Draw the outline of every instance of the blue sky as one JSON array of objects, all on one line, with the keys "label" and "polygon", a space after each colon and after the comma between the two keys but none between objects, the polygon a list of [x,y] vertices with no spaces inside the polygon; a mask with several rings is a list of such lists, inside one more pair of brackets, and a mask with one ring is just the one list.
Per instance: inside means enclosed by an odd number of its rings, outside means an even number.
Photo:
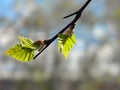
[{"label": "blue sky", "polygon": [[[16,15],[14,8],[13,7],[17,0],[0,0],[0,16],[11,17],[9,18],[14,18],[15,13]],[[99,16],[100,16],[104,13],[105,9],[105,0],[101,0],[95,1],[93,0],[93,2],[91,2],[90,7],[93,11],[93,13]],[[34,0],[38,3],[41,3],[41,5],[46,3],[47,6],[48,4],[46,0]],[[48,2],[52,1],[52,2],[55,0],[48,0]],[[75,0],[77,1],[79,0],[77,0]],[[81,1],[83,0],[80,0]]]},{"label": "blue sky", "polygon": [[93,0],[93,2],[91,2],[90,7],[93,11],[93,13],[97,16],[101,16],[105,13],[106,7],[106,0]]},{"label": "blue sky", "polygon": [[[10,19],[8,18],[12,19],[16,19],[15,18],[17,14],[15,10],[14,11],[14,6],[17,0],[0,0],[0,16],[3,17]],[[91,2],[89,7],[94,11],[92,12],[98,16],[98,17],[104,14],[105,10],[105,0],[99,0],[97,1],[93,0],[93,2]],[[86,32],[81,32],[80,32],[79,36],[81,34],[82,39],[83,38],[92,39],[89,41],[93,40],[94,42],[93,38],[88,38],[91,36],[89,35],[93,35],[88,32],[87,30]],[[43,5],[49,5],[47,4],[51,1],[53,2],[56,0],[47,0],[49,1],[43,0],[35,0],[38,4]],[[87,33],[87,35],[88,36],[83,36],[86,35]],[[80,1],[82,1],[82,0],[78,0]],[[46,8],[48,7],[43,7]],[[79,1],[77,0],[75,0],[77,1]],[[86,33],[85,35],[84,33],[85,33]],[[89,33],[88,35],[87,32],[88,33]],[[84,30],[85,31],[85,28]]]},{"label": "blue sky", "polygon": [[[15,19],[15,17],[17,14],[15,10],[14,11],[14,6],[17,0],[0,0],[0,16],[7,18],[14,19]],[[102,15],[103,13],[104,15],[105,9],[105,0],[101,0],[95,1],[93,0],[93,2],[91,2],[89,7],[94,11],[92,12],[98,16],[98,17]],[[82,38],[86,38],[91,40],[89,41],[93,40],[91,41],[97,41],[92,39],[94,39],[92,36],[90,39],[90,35],[93,35],[91,34],[87,31],[85,31],[85,29],[83,30],[86,32],[80,32],[79,34],[81,37]],[[45,5],[46,4],[47,6],[50,1],[54,2],[56,0],[47,0],[49,1],[43,0],[35,0],[38,4],[43,5]],[[87,34],[88,32],[90,34]],[[48,7],[43,7],[46,8]],[[77,1],[79,0],[77,0],[75,0]],[[83,33],[87,33],[85,34]],[[83,0],[80,0],[81,1]],[[87,36],[84,36],[85,35]]]},{"label": "blue sky", "polygon": [[0,0],[0,15],[1,17],[14,18],[15,12],[13,8],[11,7],[15,5],[12,4],[14,4],[14,0]]}]

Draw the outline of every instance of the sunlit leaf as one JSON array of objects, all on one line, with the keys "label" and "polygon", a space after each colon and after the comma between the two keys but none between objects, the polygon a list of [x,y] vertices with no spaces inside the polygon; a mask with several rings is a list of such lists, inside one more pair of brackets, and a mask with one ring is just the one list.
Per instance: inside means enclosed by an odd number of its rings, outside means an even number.
[{"label": "sunlit leaf", "polygon": [[76,38],[74,34],[70,35],[63,34],[59,34],[58,37],[58,47],[60,48],[60,52],[62,52],[66,58],[67,58],[71,50],[74,46],[76,43]]},{"label": "sunlit leaf", "polygon": [[26,48],[35,49],[36,48],[33,44],[34,42],[30,39],[23,36],[17,36],[20,41],[21,45]]},{"label": "sunlit leaf", "polygon": [[5,52],[6,54],[16,59],[17,60],[24,62],[27,62],[33,59],[34,57],[34,49],[28,48],[23,47],[21,44],[18,44],[14,46]]},{"label": "sunlit leaf", "polygon": [[23,36],[17,36],[20,41],[20,43],[15,45],[9,49],[5,52],[7,55],[12,57],[16,59],[17,60],[24,62],[27,62],[33,59],[34,58],[34,54],[35,50],[39,50],[43,48],[45,44],[43,43],[45,42],[41,43],[40,44],[40,40],[36,42],[34,42],[30,39]]},{"label": "sunlit leaf", "polygon": [[33,41],[30,39],[23,36],[17,36],[20,41],[20,44],[17,44],[12,47],[5,52],[6,54],[16,59],[17,60],[24,62],[27,62],[33,59],[34,57],[34,51],[35,51],[37,47],[35,46]]}]

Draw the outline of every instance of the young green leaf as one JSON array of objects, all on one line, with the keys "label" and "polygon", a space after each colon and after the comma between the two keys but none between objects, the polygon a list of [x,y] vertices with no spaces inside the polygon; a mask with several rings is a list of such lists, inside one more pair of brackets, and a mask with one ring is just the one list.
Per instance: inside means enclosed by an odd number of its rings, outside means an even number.
[{"label": "young green leaf", "polygon": [[23,36],[17,36],[20,41],[20,44],[17,44],[12,47],[13,48],[8,49],[5,53],[10,56],[18,60],[23,62],[27,62],[33,59],[34,57],[34,53],[37,48],[38,50],[38,46],[33,43],[35,42],[30,39]]},{"label": "young green leaf", "polygon": [[33,59],[34,57],[34,51],[36,50],[29,48],[24,47],[20,44],[18,44],[14,46],[5,52],[7,55],[11,56],[16,59],[23,62],[27,62]]},{"label": "young green leaf", "polygon": [[34,42],[30,39],[23,36],[17,36],[20,41],[20,43],[23,47],[32,49],[36,49],[36,48],[33,44]]},{"label": "young green leaf", "polygon": [[58,47],[60,48],[60,52],[62,52],[66,58],[67,58],[70,52],[74,45],[75,43],[76,45],[76,39],[75,34],[69,35],[63,34],[59,34],[58,37]]}]

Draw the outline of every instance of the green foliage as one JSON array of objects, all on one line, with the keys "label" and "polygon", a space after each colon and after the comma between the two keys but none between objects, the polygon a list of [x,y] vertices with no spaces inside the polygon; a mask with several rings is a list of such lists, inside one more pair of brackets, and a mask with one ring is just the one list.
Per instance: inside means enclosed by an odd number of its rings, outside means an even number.
[{"label": "green foliage", "polygon": [[35,49],[35,47],[33,43],[34,43],[32,40],[23,36],[17,36],[20,41],[20,42],[22,46],[22,47],[26,48]]},{"label": "green foliage", "polygon": [[62,52],[67,59],[68,57],[68,56],[71,50],[76,43],[76,39],[75,34],[69,35],[63,34],[59,34],[58,37],[58,47],[60,48],[60,52]]},{"label": "green foliage", "polygon": [[20,44],[18,44],[14,46],[5,52],[7,55],[11,56],[16,59],[23,62],[27,62],[33,59],[34,57],[34,49],[26,48],[25,48]]},{"label": "green foliage", "polygon": [[[21,36],[17,36],[20,41],[20,43],[15,45],[6,51],[5,53],[10,56],[16,59],[17,60],[21,61],[22,62],[27,62],[33,59],[34,58],[34,54],[35,50],[39,50],[39,49],[41,50],[44,46],[46,44],[42,43],[41,42],[40,40],[36,42],[35,42],[28,38]],[[59,34],[58,37],[58,47],[60,48],[60,52],[62,52],[66,58],[67,58],[70,52],[74,45],[75,43],[76,45],[76,38],[74,34],[70,35],[63,34]]]},{"label": "green foliage", "polygon": [[20,44],[17,44],[15,45],[4,53],[8,54],[7,55],[11,56],[16,59],[23,62],[27,62],[33,59],[34,57],[34,52],[36,48],[34,44],[33,46],[33,41],[30,39],[22,36],[18,36],[19,40],[20,40]]}]

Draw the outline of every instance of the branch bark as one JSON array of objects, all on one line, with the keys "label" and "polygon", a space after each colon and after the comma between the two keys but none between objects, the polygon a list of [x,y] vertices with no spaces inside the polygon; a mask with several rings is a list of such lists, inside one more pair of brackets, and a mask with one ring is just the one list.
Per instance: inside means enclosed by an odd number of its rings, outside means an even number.
[{"label": "branch bark", "polygon": [[44,45],[46,46],[42,48],[44,49],[41,49],[39,53],[33,58],[36,59],[36,57],[40,55],[56,38],[57,40],[58,35],[62,33],[67,30],[67,28],[71,27],[70,26],[75,24],[78,20],[79,19],[81,18],[82,13],[84,10],[92,0],[87,0],[89,1],[85,1],[87,2],[77,11],[71,14],[64,17],[64,19],[70,17],[74,15],[76,15],[74,19],[67,25],[59,32],[54,36],[50,39],[48,40],[46,40],[44,41],[46,45]]}]

